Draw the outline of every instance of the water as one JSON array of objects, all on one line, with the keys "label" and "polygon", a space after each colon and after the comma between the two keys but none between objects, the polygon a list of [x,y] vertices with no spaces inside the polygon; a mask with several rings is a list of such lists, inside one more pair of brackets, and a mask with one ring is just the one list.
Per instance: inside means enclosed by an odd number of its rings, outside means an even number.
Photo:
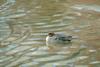
[{"label": "water", "polygon": [[[0,67],[99,67],[100,65],[100,19],[100,1],[98,0],[83,0],[85,1],[79,0],[42,0],[29,0],[31,1],[23,0],[0,0]],[[70,45],[71,46],[65,46],[53,48],[50,48],[46,46],[45,39],[48,33],[48,32],[63,33],[69,34],[75,37],[77,37],[77,39],[74,39]]]}]

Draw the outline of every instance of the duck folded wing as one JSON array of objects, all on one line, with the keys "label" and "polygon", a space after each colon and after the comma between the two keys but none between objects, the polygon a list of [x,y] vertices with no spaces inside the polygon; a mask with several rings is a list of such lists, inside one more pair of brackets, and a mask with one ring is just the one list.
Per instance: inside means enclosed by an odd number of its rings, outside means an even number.
[{"label": "duck folded wing", "polygon": [[72,36],[68,36],[66,37],[59,37],[59,40],[66,41],[71,41],[72,40]]}]

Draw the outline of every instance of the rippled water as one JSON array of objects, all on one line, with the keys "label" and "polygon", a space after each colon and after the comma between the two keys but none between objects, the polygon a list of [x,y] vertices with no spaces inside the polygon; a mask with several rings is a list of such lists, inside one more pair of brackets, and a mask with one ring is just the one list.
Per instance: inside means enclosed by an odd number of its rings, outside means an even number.
[{"label": "rippled water", "polygon": [[[100,1],[98,0],[52,0],[6,0],[0,0],[0,67],[99,67],[100,65]],[[77,37],[77,39],[74,39],[71,44],[68,44],[71,46],[58,47],[54,48],[50,48],[46,46],[45,39],[48,33],[48,32],[63,33],[69,34],[75,37]]]}]

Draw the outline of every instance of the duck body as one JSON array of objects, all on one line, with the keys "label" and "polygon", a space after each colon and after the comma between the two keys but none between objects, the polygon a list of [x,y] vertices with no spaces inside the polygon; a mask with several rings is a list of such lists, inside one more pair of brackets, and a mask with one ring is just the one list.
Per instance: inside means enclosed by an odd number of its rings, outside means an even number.
[{"label": "duck body", "polygon": [[59,45],[63,45],[61,44],[65,45],[71,42],[72,38],[72,36],[68,36],[64,34],[61,34],[49,33],[47,37],[46,38],[46,42],[47,46]]}]

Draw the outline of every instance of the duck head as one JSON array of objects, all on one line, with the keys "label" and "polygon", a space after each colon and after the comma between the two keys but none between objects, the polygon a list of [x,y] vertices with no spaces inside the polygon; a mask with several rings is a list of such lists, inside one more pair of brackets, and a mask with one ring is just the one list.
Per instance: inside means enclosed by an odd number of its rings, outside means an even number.
[{"label": "duck head", "polygon": [[56,34],[52,32],[48,33],[49,38],[50,37],[52,37]]}]

